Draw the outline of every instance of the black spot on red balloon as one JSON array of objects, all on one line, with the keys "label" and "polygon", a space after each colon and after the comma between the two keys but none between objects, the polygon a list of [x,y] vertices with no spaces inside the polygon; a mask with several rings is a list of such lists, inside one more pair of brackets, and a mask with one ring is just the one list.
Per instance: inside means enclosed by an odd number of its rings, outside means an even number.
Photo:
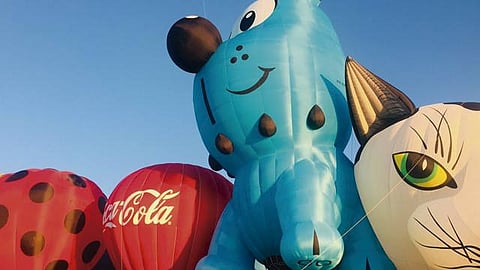
[{"label": "black spot on red balloon", "polygon": [[45,270],[67,270],[69,266],[68,262],[65,260],[56,260],[51,262],[46,266]]},{"label": "black spot on red balloon", "polygon": [[81,177],[75,174],[71,174],[68,176],[68,180],[74,185],[78,187],[84,188],[86,187],[86,183],[84,179]]},{"label": "black spot on red balloon", "polygon": [[93,241],[86,246],[82,253],[82,258],[83,262],[87,264],[87,263],[91,262],[97,253],[100,247],[100,242],[98,241]]},{"label": "black spot on red balloon", "polygon": [[28,170],[23,170],[18,172],[17,172],[7,178],[5,182],[11,182],[23,179],[24,178],[29,174]]},{"label": "black spot on red balloon", "polygon": [[29,192],[29,196],[32,201],[36,203],[43,203],[48,201],[51,200],[54,195],[54,190],[53,186],[48,183],[42,182],[35,185],[31,188]]},{"label": "black spot on red balloon", "polygon": [[101,214],[103,215],[106,203],[107,203],[107,199],[105,197],[101,196],[102,197],[99,197],[97,204],[98,202],[98,207]]},{"label": "black spot on red balloon", "polygon": [[65,216],[64,221],[64,228],[69,232],[73,234],[77,234],[81,232],[85,225],[86,219],[85,213],[80,210],[76,209],[71,211]]},{"label": "black spot on red balloon", "polygon": [[108,252],[105,251],[101,258],[99,260],[96,264],[91,270],[115,270],[115,268],[108,253]]},{"label": "black spot on red balloon", "polygon": [[4,205],[0,205],[0,229],[4,226],[5,226],[8,221],[9,214],[8,210]]},{"label": "black spot on red balloon", "polygon": [[45,240],[44,236],[40,233],[36,231],[29,231],[23,235],[20,241],[20,247],[23,253],[27,256],[34,256],[40,253],[44,248],[45,244]]}]

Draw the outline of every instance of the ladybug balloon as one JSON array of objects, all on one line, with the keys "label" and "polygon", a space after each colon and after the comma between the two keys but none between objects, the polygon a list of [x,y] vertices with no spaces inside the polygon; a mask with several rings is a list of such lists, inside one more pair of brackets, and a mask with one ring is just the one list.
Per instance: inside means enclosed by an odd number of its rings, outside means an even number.
[{"label": "ladybug balloon", "polygon": [[160,164],[141,169],[131,174],[121,181],[111,195],[105,208],[103,220],[106,245],[116,269],[134,269],[155,270],[169,269],[186,270],[193,269],[199,260],[207,254],[210,241],[217,222],[226,204],[231,196],[232,184],[220,175],[207,169],[192,165],[180,164]]},{"label": "ladybug balloon", "polygon": [[92,269],[104,254],[105,250],[103,243],[101,221],[106,198],[98,186],[86,178],[77,175],[70,172],[63,172],[52,169],[32,169],[20,171],[14,174],[6,174],[0,177],[0,255],[1,269],[66,270],[79,269]]}]

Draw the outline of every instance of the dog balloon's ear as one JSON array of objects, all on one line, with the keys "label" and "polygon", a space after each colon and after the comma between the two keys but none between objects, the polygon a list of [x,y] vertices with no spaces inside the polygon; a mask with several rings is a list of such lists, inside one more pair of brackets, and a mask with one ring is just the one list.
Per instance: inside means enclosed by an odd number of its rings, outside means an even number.
[{"label": "dog balloon's ear", "polygon": [[183,70],[192,73],[197,73],[206,63],[218,47],[222,41],[218,29],[208,20],[204,18],[196,16],[188,16],[177,21],[170,29],[167,36],[167,49],[170,56],[174,63]]},{"label": "dog balloon's ear", "polygon": [[357,139],[363,147],[369,138],[389,126],[412,115],[417,110],[413,102],[402,92],[367,69],[358,63],[350,57],[347,57],[345,65],[345,69],[347,97],[354,130]]}]

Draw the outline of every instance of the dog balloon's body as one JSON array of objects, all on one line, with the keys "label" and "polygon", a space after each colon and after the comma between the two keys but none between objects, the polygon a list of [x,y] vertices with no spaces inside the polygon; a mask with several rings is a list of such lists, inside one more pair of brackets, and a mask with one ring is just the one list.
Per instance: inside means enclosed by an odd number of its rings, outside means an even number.
[{"label": "dog balloon's body", "polygon": [[[319,1],[303,0],[261,0],[255,2],[240,16],[230,37],[214,50],[192,50],[192,54],[205,56],[209,59],[199,67],[184,70],[196,73],[194,84],[194,106],[199,131],[210,154],[209,161],[214,169],[224,168],[235,180],[233,196],[218,224],[208,255],[198,264],[197,269],[252,269],[255,258],[271,269],[330,269],[337,267],[344,269],[390,269],[392,265],[379,245],[366,219],[356,224],[364,216],[353,178],[352,163],[342,154],[352,132],[344,85],[344,56],[335,32],[329,20],[317,5]],[[191,21],[183,19],[171,28],[180,31]],[[177,60],[180,67],[187,60]],[[189,62],[182,66],[197,66]],[[217,40],[216,36],[207,40]],[[191,60],[187,55],[183,59]]]}]

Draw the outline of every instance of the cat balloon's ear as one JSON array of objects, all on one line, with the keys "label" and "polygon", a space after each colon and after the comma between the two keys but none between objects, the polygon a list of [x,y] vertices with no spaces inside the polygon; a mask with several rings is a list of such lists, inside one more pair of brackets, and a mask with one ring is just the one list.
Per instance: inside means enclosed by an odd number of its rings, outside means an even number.
[{"label": "cat balloon's ear", "polygon": [[358,63],[350,57],[347,57],[345,65],[345,69],[347,96],[351,116],[355,134],[359,142],[363,147],[369,138],[389,126],[412,115],[417,110],[414,104],[405,94]]},{"label": "cat balloon's ear", "polygon": [[311,3],[317,6],[319,6],[322,0],[310,0]]},{"label": "cat balloon's ear", "polygon": [[176,65],[185,71],[192,73],[197,73],[206,63],[218,47],[222,41],[219,31],[210,21],[204,18],[196,16],[188,16],[177,21],[170,29],[167,36],[167,49],[171,58]]}]

